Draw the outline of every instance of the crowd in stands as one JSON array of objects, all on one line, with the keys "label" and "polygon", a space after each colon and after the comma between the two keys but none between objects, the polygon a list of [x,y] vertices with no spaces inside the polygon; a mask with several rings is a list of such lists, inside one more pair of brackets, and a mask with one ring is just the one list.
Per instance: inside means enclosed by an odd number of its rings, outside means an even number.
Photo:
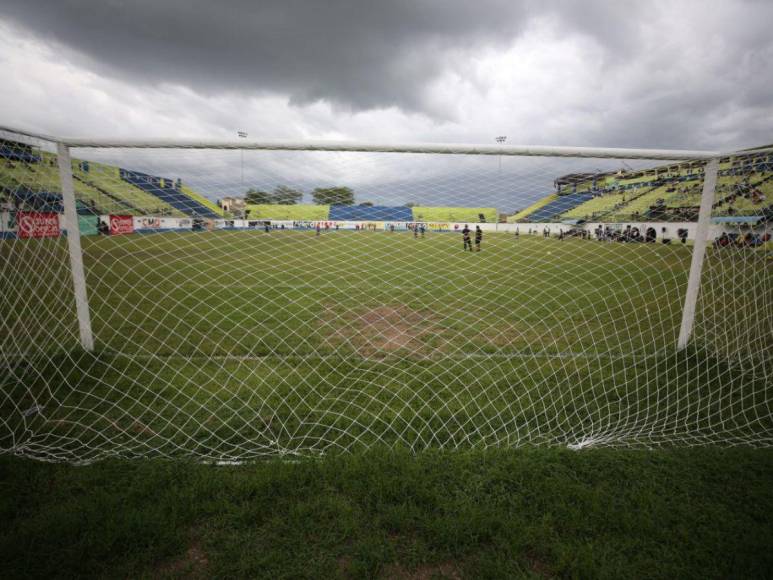
[{"label": "crowd in stands", "polygon": [[735,215],[737,212],[734,206],[735,203],[741,200],[746,200],[754,206],[763,206],[767,200],[767,196],[759,187],[760,184],[770,179],[772,175],[753,185],[752,185],[747,177],[741,183],[729,184],[721,184],[717,186],[717,192],[725,195],[712,206],[715,208],[721,208],[726,205],[728,206],[726,212],[729,215]]},{"label": "crowd in stands", "polygon": [[[597,240],[602,241],[611,241],[629,243],[656,243],[658,236],[656,229],[651,226],[641,229],[637,226],[628,225],[622,230],[600,225],[599,224],[594,231]],[[688,239],[688,230],[684,228],[677,229],[677,237],[683,245]],[[666,244],[670,244],[672,239],[667,235],[667,231],[664,226],[661,230],[661,243]]]},{"label": "crowd in stands", "polygon": [[720,248],[731,247],[759,247],[771,240],[771,233],[761,234],[753,232],[748,232],[744,234],[738,233],[731,233],[723,232],[713,243],[714,247]]}]

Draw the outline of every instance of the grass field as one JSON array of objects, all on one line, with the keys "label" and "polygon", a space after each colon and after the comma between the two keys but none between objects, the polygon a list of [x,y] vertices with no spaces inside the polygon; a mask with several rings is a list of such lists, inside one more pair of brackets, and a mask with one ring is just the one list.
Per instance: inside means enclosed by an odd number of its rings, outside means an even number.
[{"label": "grass field", "polygon": [[414,450],[559,445],[651,446],[680,444],[770,445],[773,440],[770,343],[773,296],[770,266],[762,252],[711,252],[706,265],[707,300],[700,303],[695,345],[682,353],[675,350],[690,259],[690,247],[604,243],[488,233],[481,253],[463,253],[459,236],[441,233],[415,240],[411,234],[277,231],[180,233],[82,239],[97,352],[80,352],[64,240],[0,241],[5,334],[0,343],[10,371],[2,379],[0,447],[36,457],[84,461],[110,456],[173,456],[230,460],[282,455],[317,455],[382,446]]},{"label": "grass field", "polygon": [[701,448],[651,451],[601,449],[580,452],[543,448],[485,452],[373,453],[290,463],[276,460],[244,466],[219,467],[176,461],[108,461],[84,468],[0,457],[0,577],[9,578],[428,578],[761,579],[773,576],[773,453],[769,450]]}]

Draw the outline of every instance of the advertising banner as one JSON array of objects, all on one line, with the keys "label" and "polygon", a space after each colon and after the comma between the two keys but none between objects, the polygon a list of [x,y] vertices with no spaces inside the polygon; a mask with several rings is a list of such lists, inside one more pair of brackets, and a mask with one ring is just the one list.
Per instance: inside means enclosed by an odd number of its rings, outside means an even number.
[{"label": "advertising banner", "polygon": [[110,234],[114,235],[130,234],[134,232],[133,223],[133,217],[131,216],[109,215]]},{"label": "advertising banner", "polygon": [[54,212],[25,212],[21,211],[16,213],[16,218],[18,229],[18,237],[23,239],[36,238],[56,237],[60,236],[59,218],[58,214]]},{"label": "advertising banner", "polygon": [[79,215],[78,217],[80,236],[90,236],[99,234],[98,228],[98,224],[99,218],[96,216],[87,216]]},{"label": "advertising banner", "polygon": [[144,216],[142,217],[134,217],[133,220],[134,223],[133,226],[135,230],[155,229],[159,229],[162,227],[161,218],[155,217]]}]

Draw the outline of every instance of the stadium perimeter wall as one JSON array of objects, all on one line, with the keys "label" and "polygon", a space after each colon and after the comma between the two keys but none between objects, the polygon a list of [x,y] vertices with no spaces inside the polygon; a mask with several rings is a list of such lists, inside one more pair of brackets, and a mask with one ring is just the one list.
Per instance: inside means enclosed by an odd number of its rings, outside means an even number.
[{"label": "stadium perimeter wall", "polygon": [[[546,223],[476,223],[470,222],[444,223],[426,222],[428,232],[460,233],[466,224],[472,229],[479,225],[484,232],[514,233],[518,231],[520,235],[528,235],[529,231],[534,235],[541,235],[546,227],[553,237],[561,231],[566,232],[573,228],[586,230],[592,234],[598,226],[623,229],[627,226],[637,227],[643,233],[649,227],[654,227],[660,240],[664,236],[674,239],[678,237],[677,232],[682,229],[687,229],[687,240],[694,240],[698,224],[694,222],[588,222],[579,227],[558,222]],[[392,225],[396,232],[409,230],[414,222],[356,221],[315,221],[214,219],[204,221],[204,229],[262,229],[268,221],[272,229],[300,229],[315,230],[318,223],[323,230],[340,230],[390,231]],[[159,233],[175,231],[191,231],[194,221],[190,218],[133,216],[133,229],[135,233]],[[0,215],[0,237],[15,238],[17,228],[10,211],[2,211]],[[710,224],[709,239],[714,239],[724,232],[731,233],[738,232],[738,226],[730,224]],[[770,225],[763,224],[750,228],[753,232],[762,233],[770,230]],[[64,215],[59,214],[60,230],[66,231]],[[109,222],[109,215],[100,216],[100,221]]]}]

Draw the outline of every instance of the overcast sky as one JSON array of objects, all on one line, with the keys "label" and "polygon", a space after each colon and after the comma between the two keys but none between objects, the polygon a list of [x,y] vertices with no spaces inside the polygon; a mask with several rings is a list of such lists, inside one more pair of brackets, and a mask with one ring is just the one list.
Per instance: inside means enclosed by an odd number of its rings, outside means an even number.
[{"label": "overcast sky", "polygon": [[1,124],[57,135],[84,136],[233,138],[238,129],[263,139],[353,139],[371,141],[492,143],[496,135],[508,135],[508,143],[724,150],[773,143],[773,2],[763,0],[703,1],[424,1],[412,0],[368,1],[143,0],[1,0],[0,11]]}]

